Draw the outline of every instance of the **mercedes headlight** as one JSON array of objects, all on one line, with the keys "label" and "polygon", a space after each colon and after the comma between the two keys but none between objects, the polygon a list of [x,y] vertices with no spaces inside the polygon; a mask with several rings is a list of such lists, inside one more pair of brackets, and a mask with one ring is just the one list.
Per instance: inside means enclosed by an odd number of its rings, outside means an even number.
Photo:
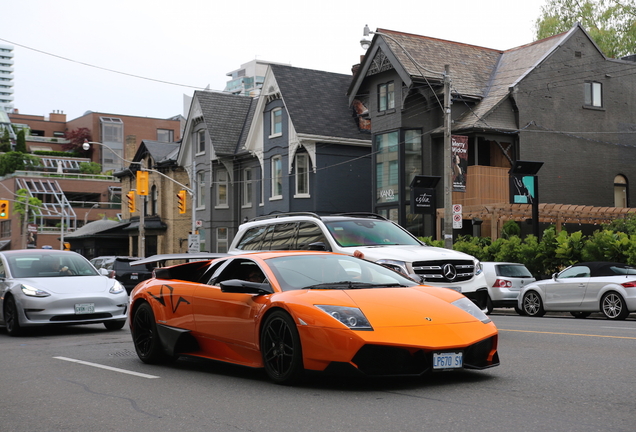
[{"label": "mercedes headlight", "polygon": [[463,310],[479,320],[485,324],[491,322],[490,318],[470,300],[466,296],[451,303],[453,305]]},{"label": "mercedes headlight", "polygon": [[475,275],[478,275],[482,273],[483,271],[483,267],[481,262],[480,261],[476,261],[475,264]]},{"label": "mercedes headlight", "polygon": [[35,297],[47,297],[51,295],[49,293],[45,291],[28,285],[22,284],[21,289],[24,294],[28,296]]},{"label": "mercedes headlight", "polygon": [[359,308],[339,306],[323,305],[315,305],[315,306],[352,330],[373,330],[372,326]]},{"label": "mercedes headlight", "polygon": [[408,276],[409,274],[406,263],[403,261],[385,259],[381,259],[375,262],[384,266],[400,273],[404,275]]}]

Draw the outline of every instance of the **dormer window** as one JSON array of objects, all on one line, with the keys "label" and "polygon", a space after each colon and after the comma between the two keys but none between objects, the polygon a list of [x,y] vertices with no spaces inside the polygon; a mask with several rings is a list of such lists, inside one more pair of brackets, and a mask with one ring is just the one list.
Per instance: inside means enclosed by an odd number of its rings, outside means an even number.
[{"label": "dormer window", "polygon": [[378,85],[378,111],[383,112],[395,108],[394,85],[393,81],[386,83]]},{"label": "dormer window", "polygon": [[271,129],[270,136],[282,136],[282,108],[276,108],[271,111]]}]

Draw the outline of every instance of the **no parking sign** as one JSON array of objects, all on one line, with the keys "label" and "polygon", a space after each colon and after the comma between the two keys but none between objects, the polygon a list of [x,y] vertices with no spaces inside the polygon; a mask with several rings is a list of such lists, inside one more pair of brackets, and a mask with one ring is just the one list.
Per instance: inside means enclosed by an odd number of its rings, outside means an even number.
[{"label": "no parking sign", "polygon": [[463,225],[462,220],[462,205],[460,204],[455,204],[452,206],[453,212],[453,229],[462,229]]}]

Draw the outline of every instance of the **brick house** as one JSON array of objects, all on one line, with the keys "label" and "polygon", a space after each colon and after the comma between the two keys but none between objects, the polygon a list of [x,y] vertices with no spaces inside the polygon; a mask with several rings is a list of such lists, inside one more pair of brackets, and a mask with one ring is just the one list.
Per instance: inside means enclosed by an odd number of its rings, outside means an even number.
[{"label": "brick house", "polygon": [[[171,143],[143,140],[139,146],[128,168],[114,174],[120,179],[123,191],[137,190],[137,175],[139,166],[152,170],[148,174],[148,196],[135,194],[135,209],[131,213],[125,197],[122,207],[122,218],[129,224],[122,229],[129,234],[129,250],[127,255],[148,257],[155,254],[184,253],[188,250],[187,239],[191,229],[192,215],[190,207],[185,214],[180,214],[177,205],[177,194],[184,186],[190,188],[190,177],[183,167],[177,165],[176,161],[180,143]],[[139,243],[141,216],[143,212],[145,250],[141,252]]]}]

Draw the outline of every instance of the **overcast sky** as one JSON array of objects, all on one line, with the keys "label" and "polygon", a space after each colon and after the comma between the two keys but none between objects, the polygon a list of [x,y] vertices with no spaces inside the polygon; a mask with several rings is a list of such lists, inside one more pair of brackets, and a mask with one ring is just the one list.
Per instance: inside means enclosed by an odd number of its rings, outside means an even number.
[{"label": "overcast sky", "polygon": [[359,43],[366,23],[372,30],[383,28],[503,50],[527,44],[534,40],[535,23],[546,0],[366,0],[362,1],[326,0],[308,2],[281,0],[273,2],[246,0],[237,2],[214,0],[111,0],[104,2],[85,0],[4,0],[0,8],[3,17],[0,29],[0,44],[14,45],[14,107],[24,114],[47,115],[55,110],[65,112],[69,120],[79,117],[87,111],[160,118],[183,114],[183,97],[208,86],[214,90],[223,90],[229,78],[225,75],[254,59],[286,63],[299,67],[347,74],[363,53]]}]

